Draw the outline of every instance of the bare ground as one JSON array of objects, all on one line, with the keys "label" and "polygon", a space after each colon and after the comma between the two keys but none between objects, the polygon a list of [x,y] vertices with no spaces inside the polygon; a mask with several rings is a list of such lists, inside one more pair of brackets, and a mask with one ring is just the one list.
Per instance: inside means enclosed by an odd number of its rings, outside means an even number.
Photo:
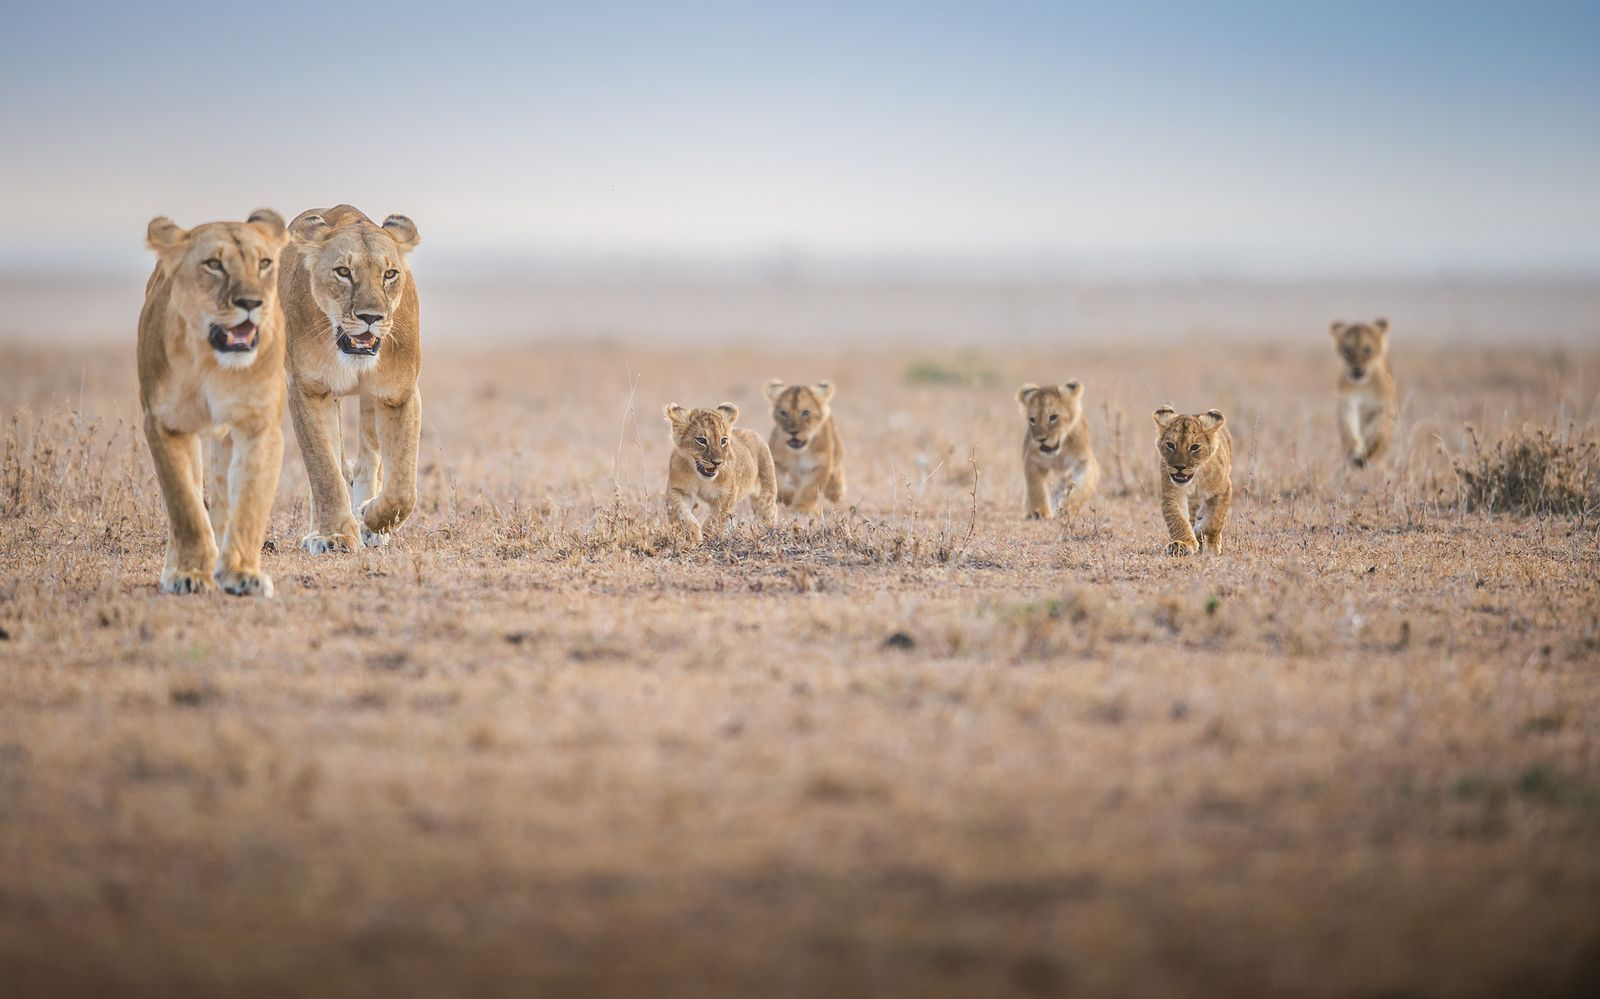
[{"label": "bare ground", "polygon": [[[421,509],[388,549],[338,557],[302,554],[305,476],[290,442],[266,562],[279,587],[273,602],[157,594],[164,524],[137,426],[130,351],[0,347],[0,409],[7,437],[0,500],[0,975],[7,995],[1046,995],[1063,994],[1536,995],[1580,992],[1600,975],[1600,544],[1593,516],[1508,517],[1465,509],[1449,457],[1529,423],[1592,439],[1600,422],[1600,354],[1591,348],[1397,351],[1404,404],[1399,452],[1362,476],[1337,465],[1330,352],[1322,342],[1209,359],[1172,348],[1011,352],[671,350],[556,346],[478,354],[437,348],[427,363]],[[748,520],[702,550],[681,549],[659,520],[667,401],[741,404],[746,426],[770,428],[758,387],[769,377],[835,379],[853,507],[763,533]],[[1166,559],[1154,488],[1152,407],[1225,410],[1239,442],[1232,551],[1222,558]],[[1023,522],[1015,384],[1080,377],[1107,483],[1093,511],[1073,522]],[[639,425],[625,415],[633,376]]]}]

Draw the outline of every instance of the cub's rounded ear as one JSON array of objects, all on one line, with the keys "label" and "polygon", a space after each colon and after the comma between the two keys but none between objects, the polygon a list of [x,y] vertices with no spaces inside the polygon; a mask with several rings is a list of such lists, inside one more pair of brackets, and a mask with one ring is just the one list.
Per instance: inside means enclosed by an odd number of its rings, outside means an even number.
[{"label": "cub's rounded ear", "polygon": [[420,243],[420,236],[414,223],[406,216],[398,214],[390,214],[383,222],[382,227],[395,241],[403,253],[408,253]]},{"label": "cub's rounded ear", "polygon": [[1081,395],[1083,388],[1081,381],[1074,379],[1068,381],[1061,386],[1061,390],[1065,396],[1076,398]]},{"label": "cub's rounded ear", "polygon": [[738,407],[730,402],[725,402],[716,407],[717,411],[723,415],[726,421],[730,424],[736,423],[739,416],[739,411]]},{"label": "cub's rounded ear", "polygon": [[1202,427],[1208,432],[1216,430],[1224,425],[1225,421],[1223,414],[1218,409],[1211,409],[1199,415],[1198,419]]},{"label": "cub's rounded ear", "polygon": [[663,410],[664,418],[675,427],[681,426],[686,420],[688,416],[688,411],[683,407],[676,403],[668,403]]},{"label": "cub's rounded ear", "polygon": [[1373,321],[1372,326],[1379,334],[1386,335],[1389,327],[1388,319],[1380,317]]},{"label": "cub's rounded ear", "polygon": [[831,382],[827,380],[821,380],[815,384],[813,390],[823,402],[827,402],[834,396],[835,388]]},{"label": "cub's rounded ear", "polygon": [[1021,406],[1025,408],[1034,394],[1039,391],[1039,386],[1032,383],[1028,383],[1020,386],[1016,393],[1016,399]]},{"label": "cub's rounded ear", "polygon": [[286,240],[286,225],[281,215],[270,209],[262,208],[256,210],[250,214],[246,221],[253,226],[277,246],[281,246]]},{"label": "cub's rounded ear", "polygon": [[1167,427],[1177,418],[1177,414],[1174,408],[1169,405],[1165,405],[1155,410],[1153,414],[1153,419],[1157,426],[1163,429]]},{"label": "cub's rounded ear", "polygon": [[1330,323],[1329,331],[1330,335],[1335,338],[1340,337],[1345,331],[1348,325],[1341,321],[1334,321]]},{"label": "cub's rounded ear", "polygon": [[312,212],[306,212],[295,218],[288,226],[288,231],[293,239],[310,243],[320,243],[327,239],[333,229],[322,215]]},{"label": "cub's rounded ear", "polygon": [[176,248],[187,242],[191,232],[178,226],[165,216],[160,216],[151,220],[147,229],[147,247],[159,253]]},{"label": "cub's rounded ear", "polygon": [[766,399],[772,402],[776,402],[777,398],[783,391],[786,387],[786,383],[776,377],[768,381],[763,390]]}]

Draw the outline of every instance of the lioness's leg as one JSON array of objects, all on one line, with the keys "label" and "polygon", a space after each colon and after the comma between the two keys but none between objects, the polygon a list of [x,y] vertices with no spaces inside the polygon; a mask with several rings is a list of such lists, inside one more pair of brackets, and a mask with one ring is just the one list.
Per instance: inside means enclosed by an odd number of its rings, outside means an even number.
[{"label": "lioness's leg", "polygon": [[352,510],[358,514],[367,501],[378,494],[381,484],[381,465],[377,424],[378,419],[376,402],[370,397],[363,395],[359,403],[358,454],[350,477]]},{"label": "lioness's leg", "polygon": [[699,545],[703,539],[703,527],[693,514],[694,500],[690,494],[684,491],[669,488],[665,495],[668,520],[685,532],[692,544]]},{"label": "lioness's leg", "polygon": [[1170,542],[1165,548],[1168,555],[1186,556],[1198,552],[1199,546],[1189,519],[1189,500],[1184,491],[1167,482],[1163,482],[1161,503],[1163,518],[1168,529]]},{"label": "lioness's leg", "polygon": [[1037,467],[1025,461],[1024,470],[1026,493],[1026,519],[1052,518],[1054,512],[1047,485],[1048,471]]},{"label": "lioness's leg", "polygon": [[329,430],[338,431],[338,400],[329,393],[311,394],[290,381],[288,396],[292,422],[310,482],[311,494],[311,531],[302,541],[302,546],[314,554],[352,550],[358,545],[358,528],[350,509],[349,494],[339,461],[339,451]]},{"label": "lioness's leg", "polygon": [[229,510],[228,487],[228,468],[232,454],[232,435],[225,429],[206,446],[208,475],[204,496],[214,537],[219,543],[226,529]]},{"label": "lioness's leg", "polygon": [[417,497],[416,468],[420,431],[420,394],[414,386],[408,397],[396,404],[382,402],[374,406],[377,417],[377,441],[381,466],[386,471],[380,492],[363,505],[363,542],[371,547],[386,544],[390,533],[404,523],[414,509]]},{"label": "lioness's leg", "polygon": [[216,558],[216,546],[203,501],[200,442],[195,434],[172,433],[161,427],[153,415],[145,414],[144,429],[168,518],[168,546],[160,585],[165,592],[180,593],[200,592],[207,588],[210,577],[209,567]]},{"label": "lioness's leg", "polygon": [[273,596],[272,578],[260,570],[260,555],[280,474],[283,445],[280,415],[273,414],[254,426],[234,426],[232,456],[228,471],[228,504],[231,512],[215,572],[216,581],[227,592],[238,595]]}]

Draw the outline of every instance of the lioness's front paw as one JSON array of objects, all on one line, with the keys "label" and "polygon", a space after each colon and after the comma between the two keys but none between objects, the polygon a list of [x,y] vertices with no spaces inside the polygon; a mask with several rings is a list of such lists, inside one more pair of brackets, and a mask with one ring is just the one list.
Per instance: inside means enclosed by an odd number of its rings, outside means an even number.
[{"label": "lioness's front paw", "polygon": [[179,570],[163,570],[160,583],[162,592],[177,594],[192,594],[205,592],[210,586],[211,581],[209,575],[203,570]]},{"label": "lioness's front paw", "polygon": [[274,587],[270,575],[257,571],[219,569],[215,574],[216,583],[227,593],[240,596],[254,596],[268,598],[274,596]]},{"label": "lioness's front paw", "polygon": [[311,554],[321,554],[354,551],[358,546],[357,532],[353,524],[350,528],[329,534],[313,532],[302,538],[301,547]]},{"label": "lioness's front paw", "polygon": [[359,532],[362,545],[371,548],[388,546],[390,540],[390,533],[375,531],[366,526],[364,515],[367,507],[372,504],[377,497],[375,496],[363,502],[357,510],[357,517],[360,522]]},{"label": "lioness's front paw", "polygon": [[1199,543],[1192,541],[1173,540],[1167,545],[1165,551],[1168,556],[1185,557],[1196,554],[1199,550]]}]

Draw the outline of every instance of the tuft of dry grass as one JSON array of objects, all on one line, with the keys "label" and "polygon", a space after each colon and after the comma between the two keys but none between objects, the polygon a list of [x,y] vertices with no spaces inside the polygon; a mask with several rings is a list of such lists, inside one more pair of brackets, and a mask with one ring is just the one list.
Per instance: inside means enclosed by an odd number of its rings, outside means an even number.
[{"label": "tuft of dry grass", "polygon": [[1461,500],[1469,510],[1593,518],[1600,510],[1600,448],[1594,440],[1576,437],[1571,429],[1562,437],[1543,427],[1523,428],[1496,442],[1492,449],[1484,448],[1474,428],[1467,428],[1472,450],[1454,462],[1461,486]]}]

